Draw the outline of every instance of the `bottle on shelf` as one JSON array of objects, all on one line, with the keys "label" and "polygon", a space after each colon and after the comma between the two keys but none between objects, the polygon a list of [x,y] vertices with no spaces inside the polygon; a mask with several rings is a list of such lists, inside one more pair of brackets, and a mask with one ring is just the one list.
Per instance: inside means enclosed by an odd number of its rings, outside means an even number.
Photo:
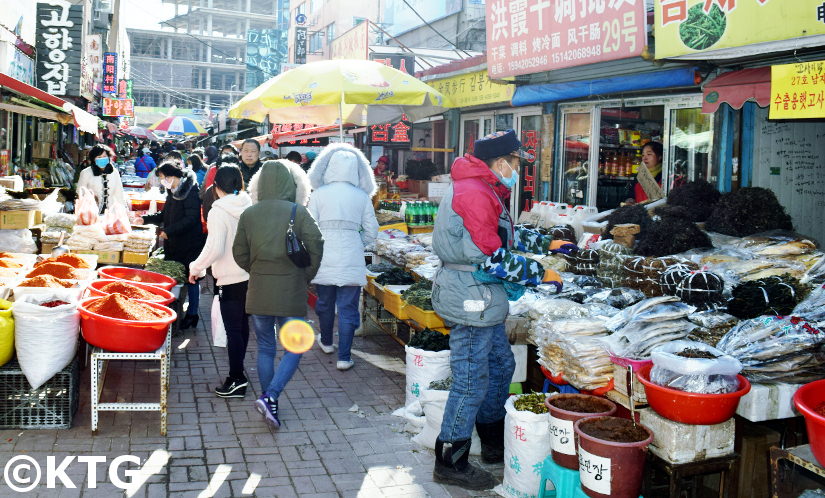
[{"label": "bottle on shelf", "polygon": [[642,155],[641,150],[637,150],[633,161],[631,172],[634,177],[638,172],[639,168],[639,167],[642,163]]}]

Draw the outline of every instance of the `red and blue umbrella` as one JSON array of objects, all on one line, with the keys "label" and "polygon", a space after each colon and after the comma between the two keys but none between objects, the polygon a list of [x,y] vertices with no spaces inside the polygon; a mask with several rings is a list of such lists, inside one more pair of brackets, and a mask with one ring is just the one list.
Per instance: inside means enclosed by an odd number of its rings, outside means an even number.
[{"label": "red and blue umbrella", "polygon": [[167,135],[202,136],[208,134],[204,128],[196,122],[186,117],[179,116],[165,118],[151,125],[148,129],[157,132],[163,132]]}]

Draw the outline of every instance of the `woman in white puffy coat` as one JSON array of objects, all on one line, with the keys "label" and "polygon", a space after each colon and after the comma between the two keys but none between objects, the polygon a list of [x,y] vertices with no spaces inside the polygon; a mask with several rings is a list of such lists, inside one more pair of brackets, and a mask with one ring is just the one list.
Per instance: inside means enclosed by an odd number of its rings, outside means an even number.
[{"label": "woman in white puffy coat", "polygon": [[355,330],[360,326],[359,302],[362,286],[366,285],[366,271],[364,248],[372,243],[377,235],[378,225],[371,200],[376,191],[376,183],[369,162],[361,152],[349,144],[335,144],[327,147],[318,155],[309,172],[309,177],[313,191],[309,201],[308,210],[317,222],[324,238],[324,251],[319,271],[313,280],[318,294],[316,312],[319,318],[321,332],[319,340],[321,349],[328,354],[334,351],[333,332],[336,309],[338,313],[338,370],[346,370],[352,367],[351,348]]}]

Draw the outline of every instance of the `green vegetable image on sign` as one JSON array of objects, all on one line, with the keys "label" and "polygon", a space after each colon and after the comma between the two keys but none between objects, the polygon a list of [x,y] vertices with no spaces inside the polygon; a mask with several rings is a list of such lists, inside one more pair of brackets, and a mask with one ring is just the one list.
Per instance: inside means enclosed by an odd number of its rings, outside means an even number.
[{"label": "green vegetable image on sign", "polygon": [[724,12],[720,9],[718,5],[714,4],[709,13],[706,14],[703,9],[703,4],[701,3],[695,5],[688,10],[688,17],[679,27],[679,31],[680,37],[684,44],[690,48],[697,50],[704,50],[712,46],[722,38],[726,28],[726,17]]},{"label": "green vegetable image on sign", "polygon": [[718,101],[719,97],[719,93],[715,91],[712,91],[706,95],[705,100],[710,103],[714,103]]}]

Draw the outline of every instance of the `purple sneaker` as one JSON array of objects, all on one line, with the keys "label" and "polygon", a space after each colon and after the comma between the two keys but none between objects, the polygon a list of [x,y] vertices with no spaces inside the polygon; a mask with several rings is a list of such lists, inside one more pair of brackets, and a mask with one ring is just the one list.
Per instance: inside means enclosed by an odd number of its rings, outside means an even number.
[{"label": "purple sneaker", "polygon": [[281,425],[278,415],[278,400],[272,398],[268,395],[265,392],[260,398],[256,400],[255,405],[256,410],[265,418],[266,422],[274,428],[279,429]]}]

